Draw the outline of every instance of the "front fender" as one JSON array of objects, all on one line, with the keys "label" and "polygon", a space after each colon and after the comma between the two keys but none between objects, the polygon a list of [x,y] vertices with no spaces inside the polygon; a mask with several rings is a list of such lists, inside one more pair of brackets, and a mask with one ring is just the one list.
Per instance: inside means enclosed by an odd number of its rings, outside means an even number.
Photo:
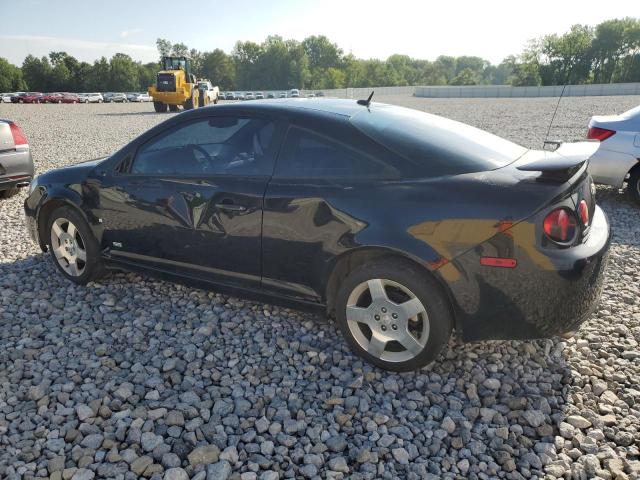
[{"label": "front fender", "polygon": [[[100,241],[102,234],[102,225],[101,220],[94,215],[91,208],[87,203],[84,196],[75,189],[76,185],[68,186],[64,188],[48,185],[39,185],[27,198],[24,205],[25,215],[33,230],[32,237],[43,251],[47,251],[48,237],[47,227],[49,215],[58,208],[65,206],[71,207],[81,214],[91,229],[96,238]],[[83,185],[77,185],[78,188],[83,189]]]}]

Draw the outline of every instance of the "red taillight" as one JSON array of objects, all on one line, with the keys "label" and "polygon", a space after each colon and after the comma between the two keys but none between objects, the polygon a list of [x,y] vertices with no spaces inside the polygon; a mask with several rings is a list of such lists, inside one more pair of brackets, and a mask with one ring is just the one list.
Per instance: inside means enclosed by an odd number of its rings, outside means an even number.
[{"label": "red taillight", "polygon": [[617,132],[607,129],[596,127],[589,127],[587,134],[587,138],[600,141],[603,141],[612,136]]},{"label": "red taillight", "polygon": [[589,211],[588,206],[585,200],[581,200],[578,207],[578,212],[581,220],[584,226],[587,226],[589,222]]},{"label": "red taillight", "polygon": [[10,122],[9,124],[13,139],[15,146],[24,145],[28,145],[28,141],[26,136],[22,130],[16,123]]},{"label": "red taillight", "polygon": [[547,215],[543,222],[544,232],[549,238],[555,241],[564,243],[572,241],[575,237],[577,224],[575,217],[570,211],[564,208],[558,208]]}]

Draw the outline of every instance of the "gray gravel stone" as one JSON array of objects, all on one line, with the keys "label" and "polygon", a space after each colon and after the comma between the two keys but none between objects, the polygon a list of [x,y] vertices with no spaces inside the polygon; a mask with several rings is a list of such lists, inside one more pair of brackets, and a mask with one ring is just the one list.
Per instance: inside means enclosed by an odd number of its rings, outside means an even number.
[{"label": "gray gravel stone", "polygon": [[170,468],[165,471],[164,476],[163,475],[164,480],[189,480],[189,476],[186,471],[181,468]]},{"label": "gray gravel stone", "polygon": [[220,452],[219,448],[215,445],[207,445],[194,449],[188,456],[188,460],[191,465],[210,464],[217,462],[219,457]]}]

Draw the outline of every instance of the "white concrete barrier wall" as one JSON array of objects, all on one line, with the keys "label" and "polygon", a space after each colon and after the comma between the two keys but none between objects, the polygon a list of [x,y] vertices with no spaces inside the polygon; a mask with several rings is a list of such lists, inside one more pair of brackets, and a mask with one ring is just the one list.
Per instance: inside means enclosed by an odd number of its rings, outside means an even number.
[{"label": "white concrete barrier wall", "polygon": [[340,89],[310,90],[305,90],[300,92],[304,95],[313,94],[322,91],[326,96],[342,98],[354,98],[359,99],[368,97],[372,91],[375,91],[374,99],[376,96],[391,95],[406,95],[413,96],[417,87],[413,86],[383,86],[381,87],[344,88]]},{"label": "white concrete barrier wall", "polygon": [[[414,95],[418,97],[441,98],[449,98],[464,97],[468,98],[537,97],[557,97],[562,93],[563,86],[517,87],[502,85],[481,85],[477,86],[414,86]],[[567,85],[564,92],[564,96],[604,96],[627,95],[640,95],[640,82],[636,83],[600,84],[572,85]]]},{"label": "white concrete barrier wall", "polygon": [[[343,98],[363,99],[368,97],[371,91],[375,91],[374,99],[388,95],[406,95],[419,97],[440,98],[508,98],[531,97],[558,97],[561,93],[564,86],[546,86],[514,87],[506,85],[479,85],[475,86],[392,86],[312,90],[301,90],[301,96],[323,92],[325,96]],[[640,82],[636,83],[600,84],[576,85],[567,85],[563,96],[598,96],[621,95],[640,95]],[[280,91],[264,91],[265,97],[270,93],[274,93],[277,98],[282,90]],[[291,90],[285,90],[288,94]]]}]

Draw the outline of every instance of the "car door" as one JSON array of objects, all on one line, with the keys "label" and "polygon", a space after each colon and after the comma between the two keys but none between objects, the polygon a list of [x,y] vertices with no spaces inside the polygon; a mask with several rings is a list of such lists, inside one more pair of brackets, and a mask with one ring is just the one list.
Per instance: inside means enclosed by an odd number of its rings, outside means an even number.
[{"label": "car door", "polygon": [[324,277],[333,260],[345,251],[358,246],[359,240],[367,240],[371,212],[376,210],[376,203],[384,203],[376,189],[387,180],[397,177],[397,171],[381,147],[373,145],[351,126],[347,120],[342,120],[332,129],[322,130],[320,126],[314,127],[306,123],[304,127],[293,125],[289,128],[278,158],[273,178],[269,183],[265,197],[263,228],[263,288],[267,291],[305,301],[318,302],[323,296]]},{"label": "car door", "polygon": [[267,182],[273,172],[274,158],[278,145],[277,123],[269,118],[226,114],[185,121],[154,137],[139,147],[100,189],[101,216],[104,224],[103,244],[114,259],[174,273],[234,286],[259,288],[261,273],[261,237],[263,197]]}]

